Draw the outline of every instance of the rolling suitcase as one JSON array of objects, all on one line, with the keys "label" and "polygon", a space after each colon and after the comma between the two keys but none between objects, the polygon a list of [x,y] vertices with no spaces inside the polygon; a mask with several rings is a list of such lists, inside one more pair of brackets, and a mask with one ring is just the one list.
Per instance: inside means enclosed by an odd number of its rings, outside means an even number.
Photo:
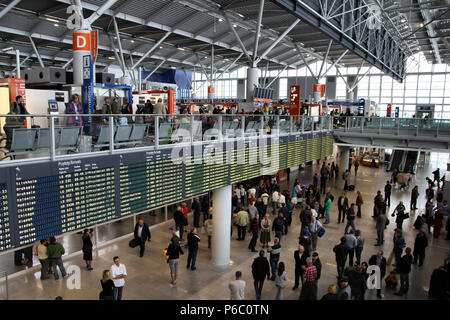
[{"label": "rolling suitcase", "polygon": [[347,188],[348,191],[354,191],[355,189],[355,185],[348,185]]}]

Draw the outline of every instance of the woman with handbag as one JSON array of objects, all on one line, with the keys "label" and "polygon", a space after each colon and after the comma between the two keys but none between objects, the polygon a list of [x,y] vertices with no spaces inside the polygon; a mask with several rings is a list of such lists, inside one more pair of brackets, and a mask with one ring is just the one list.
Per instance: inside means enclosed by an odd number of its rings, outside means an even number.
[{"label": "woman with handbag", "polygon": [[184,253],[176,238],[176,234],[173,230],[174,236],[173,238],[172,236],[171,242],[168,247],[167,250],[166,255],[168,256],[167,261],[168,265],[169,263],[171,278],[171,284],[175,285],[177,280],[178,271],[179,259],[179,255]]},{"label": "woman with handbag", "polygon": [[266,214],[262,220],[261,221],[261,228],[260,241],[262,245],[262,248],[267,248],[269,247],[268,244],[271,240],[270,234],[272,223],[270,219],[269,218],[269,214]]},{"label": "woman with handbag", "polygon": [[323,227],[320,221],[318,221],[314,215],[312,215],[310,227],[311,239],[311,243],[312,251],[316,251],[319,234],[320,230],[324,228]]},{"label": "woman with handbag", "polygon": [[402,201],[400,201],[400,202],[395,209],[391,216],[393,217],[395,216],[395,212],[397,212],[397,217],[395,221],[397,225],[397,229],[403,230],[402,229],[403,220],[409,218],[409,216],[406,212],[405,214],[405,207]]}]

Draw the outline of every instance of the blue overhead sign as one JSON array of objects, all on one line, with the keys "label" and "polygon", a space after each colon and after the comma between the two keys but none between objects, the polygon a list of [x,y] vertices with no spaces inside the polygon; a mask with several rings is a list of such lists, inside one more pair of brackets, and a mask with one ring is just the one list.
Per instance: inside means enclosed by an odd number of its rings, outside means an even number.
[{"label": "blue overhead sign", "polygon": [[[83,114],[91,114],[95,113],[94,106],[94,87],[93,64],[93,59],[92,55],[84,55],[83,58],[83,91],[82,98]],[[91,117],[83,117],[83,125],[85,133],[88,133],[90,129]]]}]

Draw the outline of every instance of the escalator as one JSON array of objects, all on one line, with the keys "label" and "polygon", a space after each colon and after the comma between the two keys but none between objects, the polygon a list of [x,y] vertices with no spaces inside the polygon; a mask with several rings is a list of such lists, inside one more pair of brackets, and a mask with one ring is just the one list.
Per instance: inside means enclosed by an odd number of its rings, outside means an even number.
[{"label": "escalator", "polygon": [[405,151],[401,150],[393,150],[393,152],[390,158],[389,166],[387,171],[392,171],[396,169],[399,170],[404,156]]},{"label": "escalator", "polygon": [[409,151],[407,152],[406,161],[403,170],[404,173],[408,173],[415,174],[417,161],[418,159],[419,152],[417,151]]}]

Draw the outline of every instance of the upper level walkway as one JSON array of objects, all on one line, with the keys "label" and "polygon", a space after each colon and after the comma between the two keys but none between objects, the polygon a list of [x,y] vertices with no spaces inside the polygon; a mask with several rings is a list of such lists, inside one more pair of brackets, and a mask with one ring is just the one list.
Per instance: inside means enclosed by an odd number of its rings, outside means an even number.
[{"label": "upper level walkway", "polygon": [[450,152],[450,119],[426,119],[404,118],[391,118],[351,116],[349,117],[343,117],[341,121],[335,120],[333,134],[336,141],[351,145],[396,148],[430,151]]}]

